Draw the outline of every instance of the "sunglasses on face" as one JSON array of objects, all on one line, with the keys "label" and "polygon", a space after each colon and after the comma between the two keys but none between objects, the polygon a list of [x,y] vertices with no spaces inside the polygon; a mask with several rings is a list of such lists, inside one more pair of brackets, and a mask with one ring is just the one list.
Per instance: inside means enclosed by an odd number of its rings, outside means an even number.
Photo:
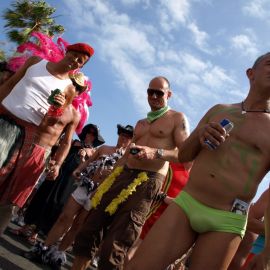
[{"label": "sunglasses on face", "polygon": [[147,91],[148,96],[151,96],[156,95],[154,96],[161,98],[159,97],[163,97],[165,93],[164,92],[157,89],[152,89],[148,88]]}]

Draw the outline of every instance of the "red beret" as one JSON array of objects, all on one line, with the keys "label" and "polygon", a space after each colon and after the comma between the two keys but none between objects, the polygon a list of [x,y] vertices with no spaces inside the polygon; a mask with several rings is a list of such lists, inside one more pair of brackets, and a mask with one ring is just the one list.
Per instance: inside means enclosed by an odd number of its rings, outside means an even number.
[{"label": "red beret", "polygon": [[92,47],[85,43],[74,43],[76,44],[68,45],[67,48],[67,52],[70,51],[74,51],[86,54],[87,55],[90,57],[94,54],[94,49]]}]

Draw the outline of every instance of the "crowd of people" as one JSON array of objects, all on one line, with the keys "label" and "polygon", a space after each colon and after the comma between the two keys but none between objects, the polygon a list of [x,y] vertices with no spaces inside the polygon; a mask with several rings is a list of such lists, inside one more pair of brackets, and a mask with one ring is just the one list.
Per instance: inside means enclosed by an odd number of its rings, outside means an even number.
[{"label": "crowd of people", "polygon": [[[78,139],[73,139],[81,116],[71,102],[86,91],[87,85],[81,70],[94,54],[94,49],[84,42],[67,46],[65,55],[59,62],[51,62],[35,56],[30,57],[19,70],[10,72],[7,63],[3,63],[0,90],[0,166],[0,236],[7,232],[22,237],[34,246],[28,251],[23,253],[24,258],[58,269],[67,262],[65,252],[70,246],[74,255],[72,270],[85,270],[91,265],[101,270],[123,269],[128,270],[202,269],[217,270],[265,270],[270,268],[270,193],[267,189],[256,203],[252,203],[259,184],[268,172],[270,144],[266,132],[270,126],[270,52],[260,56],[246,73],[251,87],[243,102],[232,104],[217,104],[204,115],[195,129],[190,133],[188,121],[184,113],[172,110],[167,103],[173,94],[169,80],[161,75],[150,80],[146,93],[150,111],[145,118],[138,121],[135,126],[117,124],[118,140],[114,146],[106,145],[98,126],[92,123],[87,124],[78,135]],[[19,229],[8,228],[11,219],[15,221],[22,217]]]}]

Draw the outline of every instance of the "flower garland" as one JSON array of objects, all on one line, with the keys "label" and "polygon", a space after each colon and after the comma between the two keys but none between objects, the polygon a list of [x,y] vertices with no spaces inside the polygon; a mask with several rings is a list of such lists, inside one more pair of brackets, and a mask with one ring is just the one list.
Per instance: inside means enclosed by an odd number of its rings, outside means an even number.
[{"label": "flower garland", "polygon": [[125,189],[123,189],[117,197],[112,200],[110,204],[106,207],[105,212],[107,212],[111,215],[113,215],[116,211],[118,207],[118,205],[125,201],[132,193],[136,191],[137,186],[141,185],[144,182],[148,180],[148,177],[146,173],[145,172],[141,172],[140,174],[139,172],[137,179],[136,177],[130,185]]},{"label": "flower garland", "polygon": [[63,115],[64,109],[63,107],[59,107],[61,108],[54,106],[56,105],[51,105],[48,110],[47,115],[51,117],[61,117]]},{"label": "flower garland", "polygon": [[119,166],[108,176],[98,188],[91,200],[92,206],[94,208],[96,208],[98,204],[99,205],[101,200],[103,196],[110,188],[116,179],[122,172],[124,168],[123,166]]}]

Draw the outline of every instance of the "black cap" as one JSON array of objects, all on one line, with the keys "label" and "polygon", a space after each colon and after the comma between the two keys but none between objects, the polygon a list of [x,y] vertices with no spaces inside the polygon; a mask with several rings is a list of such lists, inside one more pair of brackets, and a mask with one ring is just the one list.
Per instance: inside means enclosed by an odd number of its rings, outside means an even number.
[{"label": "black cap", "polygon": [[93,142],[93,147],[96,147],[101,145],[105,143],[105,141],[102,136],[101,137],[100,131],[97,125],[91,124],[87,124],[89,125],[84,126],[81,133],[77,136],[79,137],[81,141],[84,141],[86,137],[87,133],[89,133],[89,131],[94,130],[95,132],[95,140]]},{"label": "black cap", "polygon": [[132,138],[133,136],[134,129],[133,126],[129,125],[123,126],[119,124],[117,126],[118,131],[117,133],[119,136],[122,132],[123,133],[130,135]]}]

